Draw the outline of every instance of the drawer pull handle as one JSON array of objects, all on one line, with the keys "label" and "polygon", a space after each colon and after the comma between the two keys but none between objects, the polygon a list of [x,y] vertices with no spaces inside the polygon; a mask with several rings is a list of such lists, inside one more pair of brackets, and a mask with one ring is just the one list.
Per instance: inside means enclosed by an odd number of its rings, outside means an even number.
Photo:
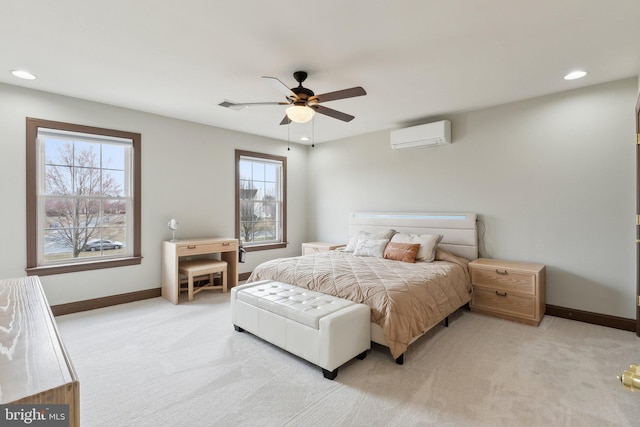
[{"label": "drawer pull handle", "polygon": [[496,273],[502,275],[507,275],[508,273],[508,271],[507,270],[501,271],[497,269],[496,268]]},{"label": "drawer pull handle", "polygon": [[503,292],[499,291],[496,291],[496,295],[503,297],[506,297],[507,296],[507,292],[501,291]]},{"label": "drawer pull handle", "polygon": [[223,242],[222,245],[224,246],[228,246],[231,244],[228,242]]},{"label": "drawer pull handle", "polygon": [[196,247],[196,245],[189,245],[188,244],[187,249],[195,249]]}]

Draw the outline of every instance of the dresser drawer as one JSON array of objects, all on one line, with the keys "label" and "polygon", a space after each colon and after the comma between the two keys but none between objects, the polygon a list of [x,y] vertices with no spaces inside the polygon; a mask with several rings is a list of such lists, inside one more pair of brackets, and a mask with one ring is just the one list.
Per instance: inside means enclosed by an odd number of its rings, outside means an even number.
[{"label": "dresser drawer", "polygon": [[215,253],[233,250],[237,250],[238,246],[236,241],[228,241],[230,242],[207,243],[198,244],[196,243],[182,246],[178,247],[178,256],[188,256],[206,254]]},{"label": "dresser drawer", "polygon": [[536,295],[536,276],[531,273],[513,271],[506,268],[480,269],[471,269],[471,280],[474,285],[484,285],[496,290],[507,291],[510,293],[516,292],[529,295]]},{"label": "dresser drawer", "polygon": [[487,311],[493,313],[502,313],[519,318],[528,319],[536,319],[536,300],[534,297],[521,295],[499,290],[484,288],[478,286],[474,288],[471,306],[474,311]]}]

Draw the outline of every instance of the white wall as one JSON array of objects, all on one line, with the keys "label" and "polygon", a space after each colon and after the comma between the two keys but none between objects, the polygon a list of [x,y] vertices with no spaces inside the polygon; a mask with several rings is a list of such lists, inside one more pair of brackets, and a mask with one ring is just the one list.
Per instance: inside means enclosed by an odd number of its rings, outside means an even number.
[{"label": "white wall", "polygon": [[309,237],[316,240],[346,243],[348,237],[347,214],[356,210],[445,212],[452,211],[477,212],[486,227],[483,255],[503,259],[539,262],[547,265],[547,304],[635,319],[635,110],[638,79],[632,78],[492,108],[444,117],[434,117],[432,121],[445,118],[452,120],[453,145],[398,152],[390,150],[388,131],[318,145],[309,152]]},{"label": "white wall", "polygon": [[278,141],[87,101],[0,84],[0,191],[2,203],[0,222],[3,226],[1,239],[0,278],[24,276],[26,264],[25,137],[25,117],[31,117],[142,133],[142,254],[144,258],[141,265],[95,271],[41,277],[49,302],[53,305],[154,288],[161,286],[161,241],[171,237],[167,222],[172,216],[180,222],[177,237],[234,236],[235,204],[234,164],[235,148],[288,156],[288,239],[291,243],[286,249],[249,253],[246,264],[240,264],[239,272],[251,271],[259,262],[271,257],[299,255],[301,243],[306,240],[306,165],[308,148],[293,143],[288,152],[286,142]]}]

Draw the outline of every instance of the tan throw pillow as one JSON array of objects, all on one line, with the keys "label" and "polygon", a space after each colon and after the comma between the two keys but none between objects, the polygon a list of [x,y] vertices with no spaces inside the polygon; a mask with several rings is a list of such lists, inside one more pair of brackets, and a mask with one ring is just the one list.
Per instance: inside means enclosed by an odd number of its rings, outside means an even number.
[{"label": "tan throw pillow", "polygon": [[420,244],[417,243],[413,244],[407,243],[403,243],[389,242],[386,247],[384,251],[384,259],[396,260],[411,263],[415,263],[416,259],[415,259],[419,249],[420,249]]}]

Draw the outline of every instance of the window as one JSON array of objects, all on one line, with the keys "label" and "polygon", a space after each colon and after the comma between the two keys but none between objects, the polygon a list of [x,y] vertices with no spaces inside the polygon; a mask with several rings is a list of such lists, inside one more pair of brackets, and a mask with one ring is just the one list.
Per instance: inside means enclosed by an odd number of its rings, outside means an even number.
[{"label": "window", "polygon": [[136,264],[140,264],[140,134],[27,118],[27,274],[45,275]]},{"label": "window", "polygon": [[247,251],[286,247],[286,157],[267,155],[259,153],[236,150],[236,235],[242,242]]}]

